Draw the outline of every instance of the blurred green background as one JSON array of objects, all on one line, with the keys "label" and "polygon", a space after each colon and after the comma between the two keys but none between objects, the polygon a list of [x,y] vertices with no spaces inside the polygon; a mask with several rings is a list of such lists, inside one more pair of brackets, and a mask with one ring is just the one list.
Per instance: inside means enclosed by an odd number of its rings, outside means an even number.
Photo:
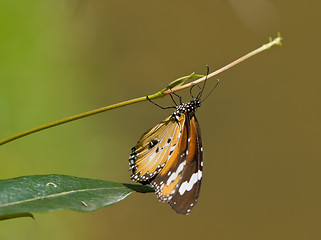
[{"label": "blurred green background", "polygon": [[[280,31],[284,39],[284,47],[275,47],[219,75],[221,83],[196,114],[201,125],[205,152],[204,178],[199,202],[189,217],[178,215],[166,204],[159,203],[154,194],[134,194],[117,204],[91,213],[63,211],[35,215],[36,220],[24,218],[0,222],[0,239],[149,239],[277,239],[321,239],[321,196],[320,192],[321,144],[321,93],[320,62],[320,1],[231,0],[227,1],[119,1],[115,0],[99,1],[74,0],[68,1],[13,1],[1,0],[0,8],[0,139],[4,138],[39,125],[110,104],[156,92],[175,79],[194,72],[204,75],[207,63],[213,71],[267,42],[268,38]],[[172,111],[162,111],[147,101],[115,110],[44,131],[2,146],[0,150],[0,179],[27,175],[55,173],[129,183],[128,159],[131,148],[145,131],[169,115]],[[163,105],[172,104],[169,97],[156,101]],[[187,91],[181,93],[186,101],[190,99]],[[209,81],[207,90],[216,83],[214,79]]]}]

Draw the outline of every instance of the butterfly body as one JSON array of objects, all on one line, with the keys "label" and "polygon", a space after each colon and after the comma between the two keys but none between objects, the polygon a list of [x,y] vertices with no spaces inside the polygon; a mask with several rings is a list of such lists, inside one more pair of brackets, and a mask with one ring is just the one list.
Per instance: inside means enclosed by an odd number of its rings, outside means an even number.
[{"label": "butterfly body", "polygon": [[201,136],[199,124],[194,113],[200,105],[200,99],[195,97],[192,101],[180,104],[170,116],[142,135],[136,146],[132,148],[132,152],[129,159],[130,170],[132,170],[131,180],[144,184],[151,184],[155,190],[157,196],[160,201],[168,202],[175,211],[181,214],[188,214],[197,202],[200,190],[202,177],[203,161],[203,152]]}]

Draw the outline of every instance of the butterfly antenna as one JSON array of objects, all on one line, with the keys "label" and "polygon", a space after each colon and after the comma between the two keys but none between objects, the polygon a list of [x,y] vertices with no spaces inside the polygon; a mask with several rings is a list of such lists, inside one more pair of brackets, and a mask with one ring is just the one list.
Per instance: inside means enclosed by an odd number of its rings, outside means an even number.
[{"label": "butterfly antenna", "polygon": [[201,102],[201,103],[205,101],[214,90],[217,86],[219,83],[219,79],[217,79],[217,81],[215,85],[209,93]]}]

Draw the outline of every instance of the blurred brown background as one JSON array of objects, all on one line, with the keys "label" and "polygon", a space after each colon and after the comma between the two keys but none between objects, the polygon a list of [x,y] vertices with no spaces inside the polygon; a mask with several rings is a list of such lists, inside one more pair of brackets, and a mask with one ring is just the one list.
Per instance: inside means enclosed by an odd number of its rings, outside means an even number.
[{"label": "blurred brown background", "polygon": [[[273,48],[219,75],[221,83],[197,113],[202,130],[205,153],[204,177],[199,203],[189,216],[178,215],[166,204],[159,203],[154,194],[134,194],[118,204],[90,213],[63,211],[35,215],[36,220],[25,218],[0,222],[0,239],[174,239],[254,239],[321,239],[320,148],[321,129],[320,26],[320,2],[252,0],[206,1],[93,1],[81,0],[59,1],[0,1],[0,139],[4,138],[39,125],[110,104],[156,92],[175,79],[194,72],[204,75],[207,63],[212,71],[219,68],[265,43],[279,31],[284,38],[283,46]],[[0,179],[27,175],[55,173],[129,183],[128,158],[131,148],[145,131],[169,115],[172,111],[163,111],[147,102],[115,110],[41,132],[2,146],[0,150]],[[167,96],[157,102],[164,105],[172,104]],[[190,100],[188,91],[180,92],[186,101]],[[208,84],[207,90],[216,83],[214,78]]]}]

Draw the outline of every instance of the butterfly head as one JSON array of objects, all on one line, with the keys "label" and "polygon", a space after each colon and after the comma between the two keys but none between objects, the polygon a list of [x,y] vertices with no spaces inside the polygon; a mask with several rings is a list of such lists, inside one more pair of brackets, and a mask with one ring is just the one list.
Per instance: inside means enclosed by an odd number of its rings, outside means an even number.
[{"label": "butterfly head", "polygon": [[178,106],[176,106],[176,110],[173,113],[173,117],[178,121],[180,116],[183,114],[186,114],[190,116],[193,115],[196,111],[199,106],[200,108],[200,103],[201,103],[199,99],[198,98],[194,98],[192,101],[185,103],[183,103]]}]

